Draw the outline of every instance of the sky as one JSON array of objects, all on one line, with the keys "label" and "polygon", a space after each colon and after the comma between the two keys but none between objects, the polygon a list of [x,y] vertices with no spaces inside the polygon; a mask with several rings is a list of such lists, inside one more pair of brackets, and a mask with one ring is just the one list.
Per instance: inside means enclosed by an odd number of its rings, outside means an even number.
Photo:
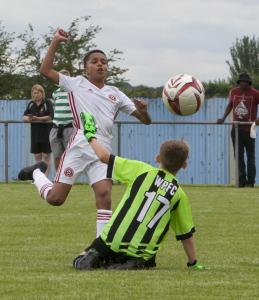
[{"label": "sky", "polygon": [[230,60],[230,48],[235,43],[236,39],[244,36],[257,37],[259,25],[259,0],[156,0],[91,0],[44,0],[40,1],[26,0],[0,0],[1,21],[6,31],[20,33],[25,31],[30,22],[33,26],[37,34],[48,33],[48,26],[67,29],[74,19],[83,16],[92,16],[89,23],[102,28],[93,41],[98,47],[106,52],[116,48],[123,51],[122,60],[116,65],[130,70],[124,75],[132,85],[145,85],[153,87],[162,86],[171,77],[177,74],[184,73],[193,75],[202,81],[225,79],[229,78],[229,68],[225,61]]}]

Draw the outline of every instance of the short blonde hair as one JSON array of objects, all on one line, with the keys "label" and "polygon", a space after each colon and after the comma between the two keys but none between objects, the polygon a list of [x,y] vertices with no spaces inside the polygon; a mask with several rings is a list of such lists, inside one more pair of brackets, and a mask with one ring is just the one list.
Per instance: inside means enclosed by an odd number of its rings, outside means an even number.
[{"label": "short blonde hair", "polygon": [[42,93],[43,99],[45,99],[45,91],[43,87],[39,84],[36,84],[32,86],[31,91],[31,97],[34,101],[33,96],[33,92],[34,90],[38,91]]},{"label": "short blonde hair", "polygon": [[185,141],[181,140],[170,140],[163,143],[160,148],[160,159],[163,167],[168,171],[174,173],[172,172],[177,172],[182,167],[184,163],[187,159],[189,154],[189,147],[187,143]]}]

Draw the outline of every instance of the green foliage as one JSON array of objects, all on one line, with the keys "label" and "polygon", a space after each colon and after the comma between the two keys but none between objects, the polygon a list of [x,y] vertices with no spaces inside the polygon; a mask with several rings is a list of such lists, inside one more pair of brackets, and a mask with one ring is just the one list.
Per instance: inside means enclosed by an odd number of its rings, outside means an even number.
[{"label": "green foliage", "polygon": [[136,97],[145,98],[151,98],[155,99],[156,98],[160,98],[162,95],[162,91],[163,87],[159,87],[155,88],[141,85],[140,86],[136,86],[134,87],[128,84],[122,84],[118,87],[120,87],[120,89],[130,97],[132,98]]},{"label": "green foliage", "polygon": [[5,31],[5,29],[0,20],[0,75],[7,73],[11,73],[12,72],[15,65],[15,61],[12,56],[12,44],[15,38],[14,37],[14,33],[9,33]]},{"label": "green foliage", "polygon": [[[151,98],[156,99],[154,98],[159,98],[163,95],[162,94],[163,87],[158,87],[156,88],[144,86],[143,85],[137,86],[134,87],[128,84],[123,83],[118,85],[117,86],[130,97],[135,98],[133,97]],[[231,89],[232,85],[231,84],[228,80],[222,80],[217,80],[205,82],[202,83],[205,89],[205,95],[208,100],[208,98],[217,97],[227,97],[230,89]]]},{"label": "green foliage", "polygon": [[29,23],[28,28],[25,32],[25,33],[18,35],[18,39],[24,44],[23,48],[17,51],[18,57],[18,62],[16,72],[22,75],[27,76],[32,76],[39,75],[39,71],[41,63],[42,55],[42,51],[43,47],[40,43],[40,38],[35,36],[34,30],[32,25],[30,24]]},{"label": "green foliage", "polygon": [[[52,27],[48,27],[48,32],[36,37],[32,23],[28,27],[25,32],[17,36],[13,33],[8,33],[2,25],[0,20],[0,99],[21,99],[30,98],[30,94],[31,86],[36,83],[42,84],[45,88],[47,97],[51,97],[53,91],[56,87],[39,74],[40,65],[56,29]],[[202,82],[205,88],[207,98],[216,97],[226,97],[231,87],[235,86],[237,77],[239,73],[245,71],[249,73],[253,80],[253,86],[259,89],[259,41],[256,37],[250,38],[245,35],[242,39],[237,39],[230,49],[231,61],[226,61],[230,70],[230,79],[220,79],[206,82]],[[90,16],[83,16],[72,21],[67,30],[70,36],[70,41],[59,46],[54,63],[57,70],[65,68],[74,76],[83,74],[84,70],[83,59],[86,53],[97,46],[92,42],[101,29],[101,26],[95,26],[90,23]],[[129,69],[117,67],[116,62],[122,59],[123,52],[117,49],[112,49],[107,54],[109,65],[109,71],[106,83],[115,85],[122,89],[129,97],[156,98],[161,97],[163,87],[150,87],[141,85],[133,87],[127,81],[125,74]],[[15,39],[19,40],[23,45],[20,49],[12,48],[12,45]]]},{"label": "green foliage", "polygon": [[222,80],[218,79],[213,81],[203,82],[203,84],[205,91],[205,96],[208,100],[208,98],[217,97],[227,97],[229,92],[229,91],[232,87],[230,82],[226,80]]},{"label": "green foliage", "polygon": [[38,75],[32,76],[28,76],[20,74],[5,73],[5,74],[0,75],[0,99],[31,99],[31,87],[35,84],[40,84],[44,87],[46,94],[47,98],[50,98],[54,89],[58,88],[42,76]]},{"label": "green foliage", "polygon": [[232,84],[235,84],[239,73],[246,72],[254,79],[254,83],[256,78],[258,79],[259,73],[259,39],[254,37],[250,39],[248,36],[244,36],[243,38],[237,39],[230,49],[230,53],[232,62],[226,61],[230,69],[231,81]]},{"label": "green foliage", "polygon": [[[174,233],[170,231],[157,256],[157,266],[154,270],[132,271],[77,271],[72,268],[72,261],[95,237],[96,208],[94,202],[94,194],[89,186],[81,185],[74,186],[65,204],[60,207],[51,206],[41,199],[32,184],[0,184],[0,201],[1,205],[0,216],[0,267],[0,298],[4,300],[13,299],[25,300],[52,299],[72,300],[86,299],[129,300],[180,299],[186,300],[195,299],[199,300],[230,299],[259,299],[258,216],[258,188],[247,189],[219,186],[202,187],[188,186],[183,187],[191,201],[194,221],[197,232],[194,234],[198,260],[205,266],[205,270],[197,272],[188,270],[186,266],[186,257],[180,242],[175,241]],[[113,208],[117,205],[125,186],[117,185],[112,189]]]},{"label": "green foliage", "polygon": [[[88,24],[90,20],[90,16],[84,16],[84,17],[74,19],[71,24],[66,31],[69,33],[69,41],[65,43],[61,43],[56,54],[54,63],[55,69],[59,70],[65,68],[70,72],[72,76],[81,75],[83,74],[84,67],[83,64],[83,59],[86,53],[92,48],[97,46],[91,41],[95,38],[97,33],[101,31],[101,27]],[[49,27],[49,32],[43,36],[43,48],[47,49],[57,28]]]},{"label": "green foliage", "polygon": [[129,70],[124,68],[123,69],[115,66],[114,63],[119,60],[122,60],[120,56],[124,53],[123,52],[117,49],[113,49],[107,54],[108,58],[109,69],[108,74],[107,80],[107,84],[111,84],[119,86],[119,85],[124,84],[128,81],[124,78],[124,74]]},{"label": "green foliage", "polygon": [[[44,56],[56,29],[49,27],[48,33],[36,36],[34,30],[33,25],[29,24],[25,32],[15,37],[13,32],[10,34],[5,31],[4,27],[0,26],[0,98],[5,99],[19,99],[30,98],[30,90],[32,85],[36,83],[42,84],[45,88],[47,97],[51,97],[52,93],[55,88],[53,84],[48,81],[39,74],[41,63]],[[96,46],[92,41],[100,31],[101,27],[90,24],[90,16],[84,16],[73,20],[67,30],[70,36],[69,42],[60,44],[55,57],[55,69],[59,70],[64,68],[70,71],[72,76],[82,75],[84,70],[83,59],[87,52]],[[107,55],[110,67],[110,70],[107,79],[108,83],[118,83],[125,82],[124,73],[128,70],[116,66],[116,62],[123,53],[116,49],[111,49]],[[15,38],[22,43],[21,49],[12,49],[11,45]]]}]

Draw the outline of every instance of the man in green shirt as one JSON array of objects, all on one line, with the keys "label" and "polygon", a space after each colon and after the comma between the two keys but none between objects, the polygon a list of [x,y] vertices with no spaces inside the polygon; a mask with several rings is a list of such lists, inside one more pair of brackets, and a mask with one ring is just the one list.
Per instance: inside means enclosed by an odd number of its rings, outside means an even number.
[{"label": "man in green shirt", "polygon": [[199,270],[203,268],[197,261],[195,251],[193,236],[194,228],[190,206],[187,196],[179,185],[175,176],[178,170],[187,166],[189,147],[182,141],[168,141],[162,144],[157,158],[160,168],[156,168],[143,162],[113,156],[95,137],[96,125],[92,115],[86,112],[81,114],[81,118],[84,125],[84,135],[101,161],[108,164],[107,178],[112,178],[126,184],[127,188],[121,200],[113,214],[108,224],[106,224],[101,234],[84,252],[74,259],[73,265],[76,269],[87,270],[103,267],[110,269],[141,269],[155,266],[155,256],[168,230],[170,224],[176,235],[176,239],[181,241],[188,259],[187,266]]},{"label": "man in green shirt", "polygon": [[[59,163],[68,143],[73,132],[73,117],[72,112],[70,107],[68,93],[59,87],[58,89],[53,92],[52,97],[54,101],[54,111],[53,128],[51,129],[49,138],[50,140],[50,144],[54,159],[55,167],[56,171],[58,169]],[[67,76],[71,76],[68,70],[62,69],[60,73]]]}]

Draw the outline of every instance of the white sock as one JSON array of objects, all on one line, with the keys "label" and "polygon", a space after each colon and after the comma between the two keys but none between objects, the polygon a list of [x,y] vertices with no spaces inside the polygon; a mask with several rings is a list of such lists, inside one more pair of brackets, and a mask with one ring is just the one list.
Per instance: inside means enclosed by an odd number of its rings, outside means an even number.
[{"label": "white sock", "polygon": [[99,209],[97,211],[96,228],[96,237],[100,236],[101,232],[102,232],[103,228],[109,221],[111,217],[112,213],[112,211],[111,210]]},{"label": "white sock", "polygon": [[39,170],[41,169],[37,169],[33,171],[33,177],[35,186],[36,186],[39,193],[42,198],[46,200],[48,192],[52,189],[53,185],[53,183],[45,176],[46,175]]}]

